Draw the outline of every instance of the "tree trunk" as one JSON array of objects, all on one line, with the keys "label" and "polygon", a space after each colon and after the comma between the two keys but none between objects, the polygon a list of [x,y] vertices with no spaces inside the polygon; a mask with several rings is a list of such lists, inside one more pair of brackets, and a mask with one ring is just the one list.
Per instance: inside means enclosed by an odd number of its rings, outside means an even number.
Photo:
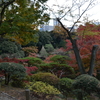
[{"label": "tree trunk", "polygon": [[85,74],[85,72],[86,74],[85,69],[82,62],[79,52],[76,42],[75,38],[73,41],[71,34],[71,33],[68,29],[67,30],[59,19],[58,17],[57,20],[59,22],[63,29],[65,29],[68,34],[70,40],[72,44],[72,45],[75,55],[78,65],[79,69],[81,73],[81,74]]},{"label": "tree trunk", "polygon": [[98,45],[94,45],[92,49],[91,59],[90,63],[90,67],[88,73],[88,74],[92,76],[95,65],[96,54],[98,47]]}]

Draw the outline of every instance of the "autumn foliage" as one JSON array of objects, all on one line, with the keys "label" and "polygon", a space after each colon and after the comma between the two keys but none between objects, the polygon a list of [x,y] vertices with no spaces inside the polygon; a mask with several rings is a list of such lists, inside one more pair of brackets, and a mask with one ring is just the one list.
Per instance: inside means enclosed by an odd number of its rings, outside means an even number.
[{"label": "autumn foliage", "polygon": [[68,36],[67,32],[64,30],[66,29],[64,29],[59,25],[57,26],[55,26],[53,32],[54,32],[56,37],[59,36],[64,39]]},{"label": "autumn foliage", "polygon": [[[91,25],[93,24],[86,23],[85,26],[82,26],[82,25],[78,28],[77,32],[78,34],[76,43],[78,47],[80,54],[82,60],[85,68],[87,72],[90,66],[90,62],[92,50],[93,45],[98,45],[99,47],[100,48],[100,28],[99,28],[100,26],[99,25],[95,26],[97,25]],[[66,42],[66,47],[67,47],[66,51],[70,53],[69,54],[72,60],[70,62],[69,60],[69,65],[73,67],[76,71],[78,71],[78,67],[75,57],[74,52],[71,50],[73,50],[72,45],[70,41],[70,40],[67,39]],[[100,58],[100,50],[98,49],[96,57],[96,62],[95,67],[96,69],[100,69],[100,66],[99,68],[100,64],[99,62]]]}]

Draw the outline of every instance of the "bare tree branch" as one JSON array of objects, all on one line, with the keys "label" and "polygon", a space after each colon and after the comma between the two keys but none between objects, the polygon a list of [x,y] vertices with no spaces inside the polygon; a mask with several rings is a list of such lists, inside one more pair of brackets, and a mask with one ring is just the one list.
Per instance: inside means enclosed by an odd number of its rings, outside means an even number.
[{"label": "bare tree branch", "polygon": [[59,22],[63,29],[65,29],[68,34],[70,40],[72,44],[73,48],[76,58],[79,68],[81,73],[84,74],[86,73],[81,59],[78,48],[76,44],[76,40],[73,40],[71,34],[69,30],[65,28],[65,27],[59,19],[58,17],[57,20]]}]

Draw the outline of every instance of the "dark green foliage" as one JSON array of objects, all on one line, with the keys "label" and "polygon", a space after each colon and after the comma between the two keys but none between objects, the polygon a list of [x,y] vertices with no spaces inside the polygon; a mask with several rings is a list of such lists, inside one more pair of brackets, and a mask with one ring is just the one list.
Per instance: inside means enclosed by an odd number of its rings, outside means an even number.
[{"label": "dark green foliage", "polygon": [[67,46],[66,45],[65,39],[60,36],[62,35],[59,35],[56,33],[52,31],[50,32],[49,33],[52,38],[52,44],[54,48],[59,48]]},{"label": "dark green foliage", "polygon": [[45,44],[44,48],[45,48],[48,53],[52,52],[54,50],[54,46],[53,48],[52,44]]},{"label": "dark green foliage", "polygon": [[20,57],[24,57],[24,51],[20,50],[22,49],[21,45],[15,42],[14,42],[7,40],[3,40],[0,44],[0,53],[2,57],[5,56],[5,57],[9,56],[10,57],[14,57],[19,58]]},{"label": "dark green foliage", "polygon": [[51,43],[52,39],[52,38],[48,32],[47,32],[41,31],[43,32],[38,32],[39,38],[39,43],[43,44],[42,45],[43,47],[46,43],[47,44]]},{"label": "dark green foliage", "polygon": [[12,53],[12,57],[17,58],[21,58],[25,57],[25,55],[24,51],[21,50],[17,52],[13,54]]},{"label": "dark green foliage", "polygon": [[18,48],[14,42],[9,41],[5,41],[0,44],[0,49],[1,53],[0,51],[1,55],[3,53],[8,53],[12,54],[18,52]]},{"label": "dark green foliage", "polygon": [[42,72],[50,72],[51,68],[52,69],[49,63],[43,63],[45,64],[40,64],[39,67]]},{"label": "dark green foliage", "polygon": [[24,80],[23,79],[19,79],[15,77],[17,76],[13,77],[12,76],[12,80],[11,84],[13,87],[24,88],[25,86]]},{"label": "dark green foliage", "polygon": [[[58,55],[53,56],[50,60],[52,61],[54,61],[50,63],[50,66],[55,69],[52,71],[56,71],[59,77],[73,77],[73,76],[75,72],[73,68],[67,64],[67,61],[71,59],[70,58],[66,56]],[[58,72],[59,71],[61,72]]]},{"label": "dark green foliage", "polygon": [[61,78],[58,84],[58,87],[61,92],[65,95],[66,95],[67,97],[68,93],[72,92],[72,86],[73,80],[69,78]]},{"label": "dark green foliage", "polygon": [[68,59],[69,61],[69,58],[65,56],[59,55],[57,55],[55,56],[50,59],[52,62],[51,62],[47,64],[43,64],[39,65],[41,71],[47,72],[45,71],[50,72],[51,72],[58,76],[59,78],[64,77],[68,77],[73,78],[74,75],[75,77],[75,72],[73,68],[72,67],[68,65],[66,60]]},{"label": "dark green foliage", "polygon": [[59,80],[59,78],[53,74],[47,72],[43,73],[44,72],[40,72],[38,73],[37,73],[31,76],[31,80],[40,81],[45,82],[49,84],[54,85],[58,84]]},{"label": "dark green foliage", "polygon": [[30,57],[26,57],[24,58],[20,58],[24,60],[25,59],[30,60],[28,62],[28,66],[37,66],[38,68],[38,65],[43,63],[43,62],[40,58]]},{"label": "dark green foliage", "polygon": [[59,44],[58,43],[58,48],[62,48],[60,47],[66,48],[66,41],[65,40],[61,40]]},{"label": "dark green foliage", "polygon": [[74,73],[74,69],[70,66],[66,64],[60,64],[56,62],[51,62],[50,65],[52,69],[56,68],[55,69],[67,71],[71,73]]},{"label": "dark green foliage", "polygon": [[42,64],[39,65],[40,71],[47,72],[51,72],[58,76],[59,78],[64,77],[70,77],[74,75],[75,75],[74,69],[70,66],[66,64],[60,64],[56,62],[52,62],[50,63],[44,64],[46,63]]},{"label": "dark green foliage", "polygon": [[60,64],[67,64],[67,60],[69,60],[71,59],[66,56],[58,55],[53,56],[50,60],[56,62]]},{"label": "dark green foliage", "polygon": [[79,91],[82,96],[83,93],[88,94],[94,93],[99,94],[100,92],[100,84],[99,80],[92,76],[85,74],[81,74],[83,75],[78,76],[75,80],[72,85],[74,86],[72,87],[76,90],[74,91],[79,93]]},{"label": "dark green foliage", "polygon": [[38,47],[38,49],[39,53],[42,48],[42,45],[43,47],[46,43],[47,44],[51,43],[52,39],[52,38],[48,32],[40,31],[39,31],[37,35],[39,37],[38,42],[36,46]]},{"label": "dark green foliage", "polygon": [[23,79],[24,78],[26,74],[26,70],[22,64],[15,63],[11,62],[4,62],[0,63],[0,71],[4,71],[3,72],[5,76],[5,84],[8,84],[14,75],[16,78]]}]

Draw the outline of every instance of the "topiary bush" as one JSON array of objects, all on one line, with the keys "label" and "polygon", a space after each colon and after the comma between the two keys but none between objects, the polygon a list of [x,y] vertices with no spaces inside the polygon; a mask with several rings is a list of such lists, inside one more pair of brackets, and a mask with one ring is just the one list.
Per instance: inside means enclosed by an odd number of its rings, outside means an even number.
[{"label": "topiary bush", "polygon": [[31,76],[31,81],[35,81],[33,80],[38,81],[40,81],[45,82],[51,85],[55,85],[54,86],[58,84],[59,80],[59,78],[53,74],[47,72],[43,73],[44,72],[40,72],[38,73],[37,73]]},{"label": "topiary bush", "polygon": [[49,63],[44,63],[39,65],[38,65],[40,69],[40,71],[45,72],[50,72],[52,68],[51,67]]},{"label": "topiary bush", "polygon": [[0,64],[0,71],[2,71],[4,73],[5,77],[5,84],[8,85],[13,76],[14,76],[19,79],[23,79],[26,75],[26,70],[24,66],[22,64],[10,62],[3,62],[1,63]]},{"label": "topiary bush", "polygon": [[18,52],[18,49],[15,43],[10,41],[5,41],[0,44],[0,49],[1,53],[0,51],[1,55],[3,53],[8,53],[12,54],[13,53]]},{"label": "topiary bush", "polygon": [[42,48],[40,52],[39,51],[40,57],[44,60],[48,55],[48,54],[43,45]]},{"label": "topiary bush", "polygon": [[[61,94],[59,90],[56,88],[55,88],[52,86],[46,83],[39,81],[37,82],[32,82],[25,87],[29,89],[32,91],[33,91],[33,95],[36,96],[40,97],[38,96],[45,97],[48,95],[52,95],[53,96],[59,94]],[[44,98],[44,100],[45,100],[45,99]]]},{"label": "topiary bush", "polygon": [[51,61],[56,62],[60,64],[67,64],[67,60],[69,60],[71,59],[66,56],[58,55],[56,55],[51,58],[50,59]]},{"label": "topiary bush", "polygon": [[[81,96],[85,94],[82,93],[89,94],[94,93],[99,94],[100,92],[100,84],[99,80],[92,76],[85,74],[81,74],[83,75],[78,76],[75,80],[72,85],[75,90],[75,92],[79,92],[77,94],[79,95],[80,93]],[[78,100],[79,100],[79,99],[78,98]]]},{"label": "topiary bush", "polygon": [[11,55],[13,59],[14,58],[21,58],[25,57],[25,55],[24,51],[21,50]]},{"label": "topiary bush", "polygon": [[25,57],[20,59],[24,60],[26,60],[24,59],[28,60],[27,64],[28,62],[28,66],[34,66],[38,67],[38,65],[44,63],[40,58],[32,57]]},{"label": "topiary bush", "polygon": [[45,44],[44,48],[46,49],[47,53],[53,52],[54,48],[52,44]]},{"label": "topiary bush", "polygon": [[58,89],[66,96],[70,93],[72,92],[72,86],[73,80],[69,78],[61,78],[58,84]]},{"label": "topiary bush", "polygon": [[24,57],[25,56],[24,51],[22,51],[21,45],[15,42],[10,41],[8,40],[4,40],[6,41],[2,41],[0,44],[0,55],[3,56],[3,53],[7,58],[9,55],[10,59],[12,57],[20,58],[18,57]]},{"label": "topiary bush", "polygon": [[51,72],[55,73],[55,76],[56,74],[59,78],[66,77],[74,77],[72,76],[76,74],[75,73],[74,69],[70,66],[66,64],[60,64],[56,62],[52,62],[50,63],[51,69],[50,68]]},{"label": "topiary bush", "polygon": [[40,71],[45,72],[51,72],[60,78],[64,77],[68,77],[71,78],[75,77],[75,73],[74,69],[70,66],[66,64],[60,64],[56,62],[50,62],[52,63],[47,63],[41,64],[39,65]]}]

